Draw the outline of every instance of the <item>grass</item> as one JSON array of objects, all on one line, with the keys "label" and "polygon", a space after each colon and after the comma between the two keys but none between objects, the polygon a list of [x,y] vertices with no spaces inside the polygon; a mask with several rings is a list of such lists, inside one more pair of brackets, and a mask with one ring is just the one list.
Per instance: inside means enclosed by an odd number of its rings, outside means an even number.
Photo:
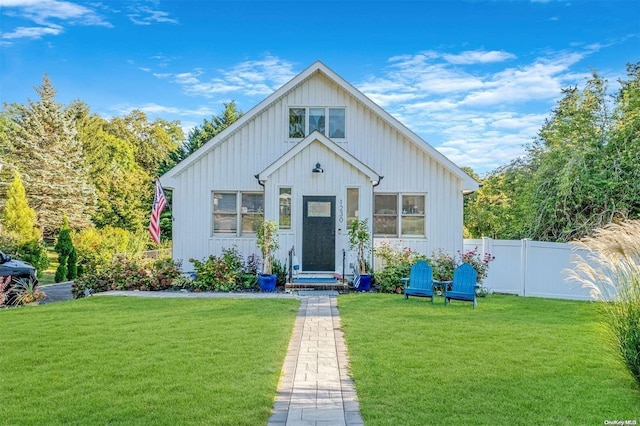
[{"label": "grass", "polygon": [[477,309],[473,310],[470,303],[456,302],[445,307],[440,297],[432,307],[429,300],[382,294],[353,294],[340,297],[338,303],[349,352],[351,371],[354,378],[364,421],[368,425],[487,424],[604,424],[604,420],[640,420],[640,391],[611,346],[606,343],[608,336],[600,318],[599,305],[594,303],[499,296],[481,298]]},{"label": "grass", "polygon": [[0,394],[4,402],[0,405],[0,424],[155,424],[259,425],[267,423],[277,388],[277,384],[299,303],[295,300],[269,299],[234,300],[228,299],[160,299],[105,297],[101,296],[47,305],[0,310],[0,357],[2,364],[0,375]]},{"label": "grass", "polygon": [[44,285],[47,284],[51,284],[55,283],[55,273],[58,266],[58,254],[55,252],[53,244],[47,244],[47,256],[50,262],[49,266],[46,270],[42,271],[42,274],[39,278],[39,283]]}]

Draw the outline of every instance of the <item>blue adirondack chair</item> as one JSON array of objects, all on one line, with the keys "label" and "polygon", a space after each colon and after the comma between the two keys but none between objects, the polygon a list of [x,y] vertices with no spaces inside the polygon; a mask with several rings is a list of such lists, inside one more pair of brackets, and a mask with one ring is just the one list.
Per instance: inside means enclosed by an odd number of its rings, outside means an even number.
[{"label": "blue adirondack chair", "polygon": [[477,272],[469,263],[463,263],[455,269],[452,283],[449,290],[445,285],[444,297],[445,295],[445,306],[447,301],[454,300],[468,301],[472,302],[474,310],[477,304],[476,297],[476,288]]},{"label": "blue adirondack chair", "polygon": [[404,278],[401,280],[405,285],[404,294],[405,292],[405,300],[410,296],[425,297],[430,297],[433,304],[433,272],[431,267],[425,260],[419,260],[412,266],[409,278]]}]

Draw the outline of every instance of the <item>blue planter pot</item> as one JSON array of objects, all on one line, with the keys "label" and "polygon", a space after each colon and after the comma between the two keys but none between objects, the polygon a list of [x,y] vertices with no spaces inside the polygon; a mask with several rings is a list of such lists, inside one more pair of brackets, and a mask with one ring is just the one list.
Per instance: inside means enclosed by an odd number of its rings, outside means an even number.
[{"label": "blue planter pot", "polygon": [[275,274],[271,275],[267,275],[259,274],[258,279],[258,283],[261,291],[266,292],[274,292],[276,285],[277,277]]},{"label": "blue planter pot", "polygon": [[355,288],[355,291],[359,291],[366,292],[370,291],[371,281],[371,275],[363,274],[361,275],[360,276],[360,280],[359,284],[357,288]]}]

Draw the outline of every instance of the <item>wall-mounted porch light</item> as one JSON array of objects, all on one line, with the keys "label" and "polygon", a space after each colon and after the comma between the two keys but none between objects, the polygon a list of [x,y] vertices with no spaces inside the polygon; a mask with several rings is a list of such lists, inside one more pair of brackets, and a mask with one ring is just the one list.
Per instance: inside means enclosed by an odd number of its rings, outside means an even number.
[{"label": "wall-mounted porch light", "polygon": [[311,171],[314,173],[322,173],[324,172],[323,167],[322,169],[320,162],[316,163],[315,168]]}]

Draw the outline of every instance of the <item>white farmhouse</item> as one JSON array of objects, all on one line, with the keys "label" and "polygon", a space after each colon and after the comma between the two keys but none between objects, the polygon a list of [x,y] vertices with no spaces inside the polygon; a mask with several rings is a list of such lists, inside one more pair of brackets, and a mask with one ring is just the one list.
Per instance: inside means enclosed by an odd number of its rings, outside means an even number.
[{"label": "white farmhouse", "polygon": [[386,240],[429,254],[440,247],[452,253],[463,246],[463,194],[478,190],[478,183],[448,159],[321,62],[316,62],[249,111],[237,121],[161,177],[162,186],[173,190],[173,257],[183,261],[183,270],[190,271],[189,258],[201,259],[235,245],[244,256],[259,253],[254,232],[256,220],[263,217],[278,222],[280,247],[276,257],[284,262],[290,249],[294,248],[303,272],[324,273],[342,273],[343,250],[348,250],[348,227],[353,218],[368,219],[376,243]]}]

